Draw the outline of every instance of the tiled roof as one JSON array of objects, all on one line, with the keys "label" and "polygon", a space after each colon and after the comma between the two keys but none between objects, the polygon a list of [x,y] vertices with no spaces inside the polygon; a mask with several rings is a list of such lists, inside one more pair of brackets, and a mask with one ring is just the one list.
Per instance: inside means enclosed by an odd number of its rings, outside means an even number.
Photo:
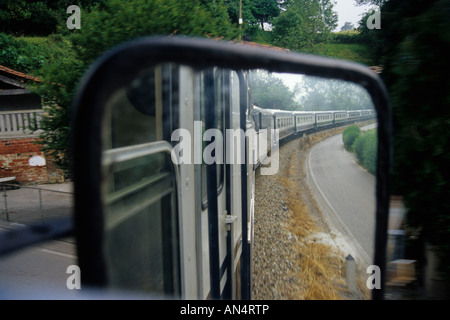
[{"label": "tiled roof", "polygon": [[12,75],[14,75],[21,78],[34,81],[37,82],[41,82],[41,80],[39,78],[25,74],[21,72],[8,68],[4,66],[0,65],[0,71],[2,71]]}]

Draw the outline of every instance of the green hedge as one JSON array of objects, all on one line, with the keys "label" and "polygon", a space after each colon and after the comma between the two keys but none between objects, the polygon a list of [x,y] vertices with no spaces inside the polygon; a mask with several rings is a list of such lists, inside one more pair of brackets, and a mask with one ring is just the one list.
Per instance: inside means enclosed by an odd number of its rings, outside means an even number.
[{"label": "green hedge", "polygon": [[353,151],[352,146],[355,140],[361,135],[361,131],[359,127],[355,125],[352,125],[344,130],[342,134],[343,138],[344,147],[349,151]]},{"label": "green hedge", "polygon": [[352,146],[352,149],[356,156],[360,164],[367,169],[370,173],[375,174],[376,170],[377,152],[377,136],[375,131],[370,132],[365,132],[358,137],[354,142]]},{"label": "green hedge", "polygon": [[370,173],[375,174],[376,170],[377,156],[377,139],[376,130],[362,131],[357,125],[352,125],[344,130],[342,135],[343,137],[344,147],[349,151],[354,152],[360,164],[370,172]]}]

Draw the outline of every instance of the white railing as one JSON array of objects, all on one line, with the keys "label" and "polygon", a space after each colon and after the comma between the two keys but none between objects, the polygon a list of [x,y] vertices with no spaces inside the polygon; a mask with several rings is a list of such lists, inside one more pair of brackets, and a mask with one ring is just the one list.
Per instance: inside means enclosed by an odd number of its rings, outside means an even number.
[{"label": "white railing", "polygon": [[14,111],[0,112],[0,135],[18,135],[31,134],[39,129],[39,124],[42,117],[43,111],[41,110],[23,110],[21,111]]}]

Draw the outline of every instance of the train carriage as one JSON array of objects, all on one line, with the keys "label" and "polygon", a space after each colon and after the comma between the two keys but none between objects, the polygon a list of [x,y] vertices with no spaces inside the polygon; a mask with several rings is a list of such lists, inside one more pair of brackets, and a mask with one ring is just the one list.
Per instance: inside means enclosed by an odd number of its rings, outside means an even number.
[{"label": "train carriage", "polygon": [[366,109],[364,110],[360,110],[360,121],[362,121],[369,120],[371,117],[371,111],[370,109]]},{"label": "train carriage", "polygon": [[282,141],[292,136],[294,133],[295,126],[294,125],[294,120],[293,111],[275,110],[273,111],[274,121],[274,128],[279,130],[279,137],[280,141]]},{"label": "train carriage", "polygon": [[315,122],[315,116],[313,112],[304,111],[304,112],[300,111],[297,111],[293,112],[295,127],[295,131],[297,134],[301,134],[305,133],[314,128]]},{"label": "train carriage", "polygon": [[348,123],[354,123],[360,120],[360,118],[361,112],[358,110],[350,110],[352,111],[348,111]]},{"label": "train carriage", "polygon": [[337,111],[332,111],[333,115],[333,124],[334,126],[338,126],[344,124],[348,122],[348,115],[347,111],[343,110],[339,110]]},{"label": "train carriage", "polygon": [[333,113],[330,111],[314,111],[315,117],[315,125],[317,129],[319,128],[323,128],[328,127],[333,125]]},{"label": "train carriage", "polygon": [[[252,112],[252,116],[256,132],[256,136],[254,142],[254,146],[257,146],[257,160],[255,166],[257,167],[261,164],[263,160],[270,152],[272,147],[278,147],[278,142],[276,137],[273,133],[274,125],[274,115],[272,110],[264,109],[254,105]],[[266,135],[265,140],[263,135]]]}]

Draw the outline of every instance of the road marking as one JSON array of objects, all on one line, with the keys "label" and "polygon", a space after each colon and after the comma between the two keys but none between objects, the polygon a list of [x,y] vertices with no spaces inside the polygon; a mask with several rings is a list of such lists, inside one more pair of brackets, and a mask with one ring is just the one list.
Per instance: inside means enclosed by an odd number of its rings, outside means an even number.
[{"label": "road marking", "polygon": [[77,258],[76,256],[71,254],[67,254],[51,250],[47,249],[41,249],[42,252],[44,252],[52,254],[61,256],[74,259],[78,259]]}]

